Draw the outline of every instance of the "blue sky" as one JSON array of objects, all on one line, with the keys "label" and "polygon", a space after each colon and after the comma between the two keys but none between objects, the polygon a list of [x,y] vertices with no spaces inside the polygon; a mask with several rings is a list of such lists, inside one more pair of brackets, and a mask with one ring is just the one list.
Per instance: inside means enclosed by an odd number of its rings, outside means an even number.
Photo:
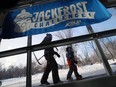
[{"label": "blue sky", "polygon": [[[110,28],[115,29],[116,27],[116,23],[115,25],[116,21],[116,9],[112,8],[107,10],[112,14],[112,16],[109,20],[99,23],[92,25],[93,28],[95,32],[97,32],[112,29]],[[27,44],[27,37],[20,37],[22,38],[10,39],[6,39],[2,40],[0,50],[1,51],[13,49],[26,46]],[[20,54],[22,55],[17,55],[4,58],[1,58],[0,61],[4,66],[8,67],[8,66],[13,64],[14,65],[25,65],[26,63],[26,54]],[[83,27],[77,27],[73,28],[74,34],[74,36],[78,36],[83,35],[88,33],[88,32],[85,26],[81,26]],[[32,44],[39,44],[43,39],[45,35],[46,34],[40,34],[38,35],[33,35]],[[37,51],[39,52],[35,52],[38,58],[42,56],[43,55],[43,51]],[[53,37],[53,41],[56,40],[58,39],[54,36]],[[34,58],[32,55],[32,59],[34,60]],[[52,32],[53,34],[56,32]]]}]

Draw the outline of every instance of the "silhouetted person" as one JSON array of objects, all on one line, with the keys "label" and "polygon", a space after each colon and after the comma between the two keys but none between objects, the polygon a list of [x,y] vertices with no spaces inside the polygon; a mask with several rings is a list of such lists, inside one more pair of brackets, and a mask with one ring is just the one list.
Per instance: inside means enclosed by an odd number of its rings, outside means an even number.
[{"label": "silhouetted person", "polygon": [[0,87],[2,85],[2,81],[0,81]]},{"label": "silhouetted person", "polygon": [[77,65],[77,62],[74,57],[74,53],[72,47],[67,47],[66,50],[67,54],[66,52],[67,61],[69,66],[69,70],[67,76],[67,80],[70,80],[68,81],[73,80],[72,76],[71,78],[73,71],[77,80],[83,79],[82,78],[82,76],[78,73],[76,63]]},{"label": "silhouetted person", "polygon": [[[52,71],[52,73],[53,83],[56,84],[61,82],[59,77],[58,70],[58,65],[54,57],[54,54],[58,56],[59,57],[61,56],[56,52],[54,51],[53,47],[49,47],[45,49],[44,52],[45,59],[47,60],[47,65],[42,77],[41,82],[41,84],[45,84],[47,85],[51,84],[47,81],[50,71]],[[47,34],[43,41],[41,42],[43,43],[47,43],[52,41],[52,35],[51,34]]]}]

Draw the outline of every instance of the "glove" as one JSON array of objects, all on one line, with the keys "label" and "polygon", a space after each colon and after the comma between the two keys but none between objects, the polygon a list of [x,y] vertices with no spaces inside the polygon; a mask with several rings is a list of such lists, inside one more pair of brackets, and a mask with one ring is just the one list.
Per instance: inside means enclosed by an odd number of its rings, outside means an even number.
[{"label": "glove", "polygon": [[75,64],[79,63],[77,62],[79,61],[74,61]]}]

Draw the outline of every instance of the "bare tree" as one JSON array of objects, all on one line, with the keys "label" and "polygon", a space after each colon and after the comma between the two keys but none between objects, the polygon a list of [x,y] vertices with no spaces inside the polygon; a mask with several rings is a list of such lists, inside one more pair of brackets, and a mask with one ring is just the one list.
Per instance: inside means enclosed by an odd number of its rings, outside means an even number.
[{"label": "bare tree", "polygon": [[71,29],[67,29],[69,30],[59,31],[54,35],[56,36],[60,39],[64,39],[69,38],[73,36],[73,33]]},{"label": "bare tree", "polygon": [[[71,38],[73,35],[72,29],[67,29],[69,30],[60,31],[55,34],[55,36],[59,38],[60,39],[62,39]],[[64,62],[64,66],[66,64],[66,60],[65,62],[66,58],[66,54],[65,56],[66,52],[66,50],[65,50],[67,46],[62,46],[60,49],[60,54],[61,52],[60,56],[61,54]],[[75,48],[79,45],[77,44],[70,44],[68,45],[72,47],[74,52],[75,58],[77,58],[77,60],[79,60],[77,56],[77,48]]]},{"label": "bare tree", "polygon": [[[113,58],[112,59],[114,60],[115,58],[113,54],[113,51],[111,50],[112,48],[113,47],[114,50],[116,48],[114,47],[113,46],[112,41],[110,38],[104,38],[99,40],[101,41],[101,42],[104,46],[104,50],[107,56],[109,53],[111,57],[107,59]],[[108,45],[108,43],[109,43],[109,44]]]},{"label": "bare tree", "polygon": [[77,65],[82,66],[86,65],[86,64],[83,57],[81,56],[83,55],[78,54],[78,58],[80,58],[80,62],[82,62]]},{"label": "bare tree", "polygon": [[32,74],[38,73],[39,71],[39,67],[40,69],[39,64],[37,64],[37,63],[33,61],[32,64]]},{"label": "bare tree", "polygon": [[[88,43],[89,45],[93,50],[95,54],[93,58],[96,60],[97,58],[97,61],[101,63],[100,56],[100,54],[99,54],[97,49],[93,41],[89,41]],[[93,56],[93,55],[92,54],[92,56]],[[95,55],[96,55],[96,56],[95,57]]]},{"label": "bare tree", "polygon": [[[107,43],[109,48],[113,51],[114,54],[116,54],[116,35],[115,37],[111,37],[107,38],[108,42],[109,43]],[[112,38],[113,38],[113,39],[112,40]]]},{"label": "bare tree", "polygon": [[81,49],[82,52],[85,58],[86,65],[87,64],[92,64],[91,59],[90,61],[89,54],[90,54],[88,49],[87,46],[87,42],[83,42],[85,43],[82,43],[83,47],[83,49]]}]

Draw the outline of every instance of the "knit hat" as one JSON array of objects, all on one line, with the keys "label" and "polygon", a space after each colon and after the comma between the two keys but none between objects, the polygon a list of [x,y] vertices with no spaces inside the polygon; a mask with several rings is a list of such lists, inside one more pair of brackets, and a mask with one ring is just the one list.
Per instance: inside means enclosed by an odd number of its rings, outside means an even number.
[{"label": "knit hat", "polygon": [[44,43],[49,42],[52,40],[52,35],[50,34],[46,34],[46,35],[42,42],[40,43]]}]

